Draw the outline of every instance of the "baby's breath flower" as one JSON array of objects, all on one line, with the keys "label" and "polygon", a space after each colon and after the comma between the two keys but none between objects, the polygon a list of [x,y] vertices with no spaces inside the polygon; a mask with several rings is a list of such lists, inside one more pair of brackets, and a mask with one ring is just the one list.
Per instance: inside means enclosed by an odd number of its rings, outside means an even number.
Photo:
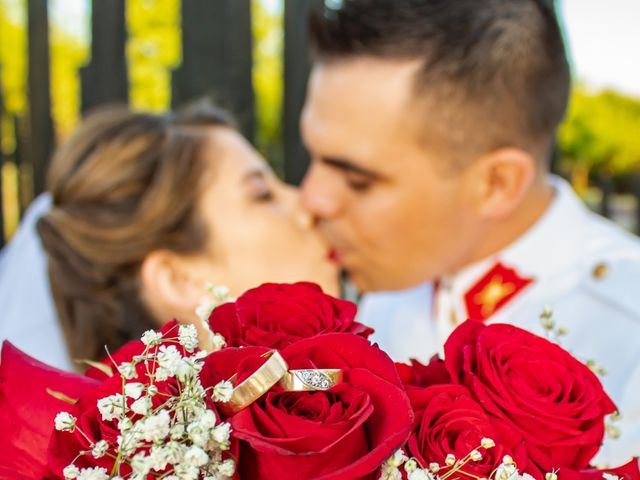
[{"label": "baby's breath flower", "polygon": [[509,463],[503,462],[496,470],[496,472],[494,476],[494,480],[519,480],[518,471],[514,463]]},{"label": "baby's breath flower", "polygon": [[104,440],[99,440],[93,447],[91,452],[93,457],[97,459],[105,455],[109,447],[109,446],[108,442]]},{"label": "baby's breath flower", "polygon": [[224,380],[215,385],[213,392],[213,400],[216,402],[228,402],[231,398],[232,393],[234,388],[232,383],[228,380]]},{"label": "baby's breath flower", "polygon": [[223,423],[216,426],[212,431],[212,438],[220,445],[222,449],[227,449],[229,441],[231,430],[231,425],[228,423]]},{"label": "baby's breath flower", "polygon": [[[557,480],[558,478],[557,474],[554,472],[547,472],[545,475],[545,480]],[[616,478],[614,479],[608,479],[606,476],[605,478],[603,473],[603,477],[607,480],[614,480],[618,478],[614,476]]]},{"label": "baby's breath flower", "polygon": [[75,465],[71,464],[69,465],[63,469],[63,474],[65,479],[76,479],[80,473],[80,470]]},{"label": "baby's breath flower", "polygon": [[154,396],[158,393],[158,389],[156,385],[149,385],[147,388],[147,392],[148,396]]},{"label": "baby's breath flower", "polygon": [[117,443],[119,448],[124,454],[128,456],[133,454],[141,445],[141,434],[136,424],[136,428],[131,428],[130,430],[124,431],[117,438]]},{"label": "baby's breath flower", "polygon": [[106,469],[98,467],[93,468],[87,468],[81,469],[77,477],[76,476],[77,480],[108,480],[109,476]]},{"label": "baby's breath flower", "polygon": [[619,476],[605,472],[604,471],[602,475],[604,479],[605,480],[619,480],[620,478]]},{"label": "baby's breath flower", "polygon": [[429,470],[433,473],[437,473],[440,469],[440,467],[438,463],[433,462],[429,464]]},{"label": "baby's breath flower", "polygon": [[118,423],[118,429],[122,432],[128,431],[129,430],[133,427],[133,423],[132,422],[129,418],[125,417],[125,418],[120,419]]},{"label": "baby's breath flower", "polygon": [[124,397],[119,394],[115,394],[98,400],[97,405],[100,412],[103,420],[108,421],[124,416]]},{"label": "baby's breath flower", "polygon": [[402,480],[402,474],[399,469],[400,466],[405,463],[408,459],[405,453],[402,449],[398,449],[391,456],[387,458],[384,464],[382,465],[380,479],[389,480]]},{"label": "baby's breath flower", "polygon": [[182,358],[178,363],[176,367],[175,374],[179,381],[183,383],[187,383],[188,381],[196,377],[198,373],[201,369],[201,365],[195,362],[189,358]]},{"label": "baby's breath flower", "polygon": [[418,465],[416,461],[414,459],[410,459],[404,464],[404,468],[407,473],[411,473],[418,469]]},{"label": "baby's breath flower", "polygon": [[215,412],[211,410],[206,410],[199,419],[200,426],[204,429],[209,430],[214,428],[217,420]]},{"label": "baby's breath flower", "polygon": [[408,473],[408,480],[433,480],[433,476],[430,473],[423,469],[416,469],[416,470],[410,473]]},{"label": "baby's breath flower", "polygon": [[163,381],[170,377],[175,376],[178,366],[182,359],[182,357],[180,353],[174,345],[161,345],[156,357],[159,367],[156,372],[156,379],[159,381]]},{"label": "baby's breath flower", "polygon": [[493,439],[484,437],[486,438],[482,438],[481,443],[482,448],[489,449],[495,447],[495,443]]},{"label": "baby's breath flower", "polygon": [[514,464],[514,462],[513,458],[509,455],[505,455],[503,458],[502,463],[505,465],[510,465]]},{"label": "baby's breath flower", "polygon": [[145,441],[152,442],[157,442],[162,440],[169,435],[170,427],[170,419],[169,412],[163,409],[155,415],[154,415],[137,423],[142,423],[141,428],[141,434]]},{"label": "baby's breath flower", "polygon": [[195,445],[188,448],[184,455],[184,459],[183,462],[188,465],[198,467],[205,465],[209,461],[209,457],[203,449]]},{"label": "baby's breath flower", "polygon": [[135,379],[137,376],[137,372],[135,366],[132,362],[122,362],[118,367],[119,372],[124,378],[128,380]]},{"label": "baby's breath flower", "polygon": [[201,360],[208,356],[209,354],[208,352],[201,350],[200,350],[194,354],[191,358],[194,360]]},{"label": "baby's breath flower", "polygon": [[227,344],[226,339],[222,335],[218,333],[214,333],[212,337],[212,342],[214,347],[214,351],[217,351],[227,346]]},{"label": "baby's breath flower", "polygon": [[143,452],[137,454],[131,459],[130,464],[134,474],[142,477],[143,478],[150,472],[151,468],[151,462],[150,458],[146,456]]},{"label": "baby's breath flower", "polygon": [[174,465],[182,463],[187,449],[187,447],[180,443],[175,441],[169,441],[164,447],[164,454],[169,464]]},{"label": "baby's breath flower", "polygon": [[199,475],[199,468],[197,467],[183,464],[175,465],[175,473],[177,477],[181,480],[197,480]]},{"label": "baby's breath flower", "polygon": [[151,347],[157,345],[161,342],[162,338],[162,334],[153,330],[148,330],[143,333],[141,340],[146,346]]},{"label": "baby's breath flower", "polygon": [[151,469],[159,472],[165,470],[167,466],[168,462],[167,456],[165,452],[165,447],[162,445],[155,445],[151,447],[149,458],[149,462]]},{"label": "baby's breath flower", "polygon": [[132,403],[130,409],[135,413],[139,415],[145,416],[150,410],[152,406],[151,398],[145,396],[145,397],[140,398]]},{"label": "baby's breath flower", "polygon": [[176,424],[171,428],[170,433],[170,435],[171,439],[175,440],[179,440],[180,439],[184,436],[185,430],[185,429],[184,425],[180,424]]},{"label": "baby's breath flower", "polygon": [[200,320],[204,323],[207,323],[210,316],[212,312],[216,306],[216,303],[210,299],[205,299],[195,308],[195,313]]},{"label": "baby's breath flower", "polygon": [[56,430],[61,431],[73,432],[75,428],[76,418],[67,412],[61,412],[56,415],[54,421]]},{"label": "baby's breath flower", "polygon": [[[389,463],[384,463],[381,468],[379,480],[403,480],[403,474],[398,468],[388,464]],[[218,480],[217,478],[213,480]]]},{"label": "baby's breath flower", "polygon": [[129,397],[133,399],[138,399],[144,391],[144,384],[137,382],[127,383],[124,388],[125,396]]},{"label": "baby's breath flower", "polygon": [[212,286],[211,291],[213,293],[217,300],[222,301],[227,301],[232,300],[229,298],[230,292],[230,291],[228,287],[223,285],[218,285],[220,286]]},{"label": "baby's breath flower", "polygon": [[219,464],[218,468],[218,472],[222,475],[228,477],[232,477],[235,472],[236,464],[235,466],[235,461],[232,459],[227,459],[225,460]]},{"label": "baby's breath flower", "polygon": [[482,459],[482,455],[478,450],[474,450],[469,454],[471,459],[472,460],[476,462],[480,461]]},{"label": "baby's breath flower", "polygon": [[456,460],[455,456],[452,454],[448,454],[445,459],[445,464],[450,467],[451,466],[452,466],[455,464]]},{"label": "baby's breath flower", "polygon": [[400,448],[397,450],[388,458],[386,463],[394,467],[398,467],[408,460],[410,458],[406,456],[404,452],[405,451]]},{"label": "baby's breath flower", "polygon": [[209,439],[209,433],[207,430],[203,429],[200,423],[196,421],[187,426],[187,431],[191,440],[196,446],[203,447],[208,443]]},{"label": "baby's breath flower", "polygon": [[197,328],[192,324],[185,324],[179,326],[179,330],[178,339],[179,343],[189,352],[193,352],[197,348],[199,344],[198,333]]}]

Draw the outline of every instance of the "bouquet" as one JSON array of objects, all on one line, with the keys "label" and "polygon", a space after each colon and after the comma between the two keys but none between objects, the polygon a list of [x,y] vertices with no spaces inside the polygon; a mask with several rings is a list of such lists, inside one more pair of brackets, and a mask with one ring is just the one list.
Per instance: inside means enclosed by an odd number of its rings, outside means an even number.
[{"label": "bouquet", "polygon": [[196,328],[173,321],[112,353],[81,375],[63,372],[44,365],[5,342],[0,367],[0,479],[194,479],[285,479],[544,480],[640,479],[637,460],[617,469],[602,471],[589,466],[604,436],[605,417],[616,409],[592,371],[554,343],[513,326],[466,321],[447,339],[444,358],[433,358],[429,364],[396,364],[377,346],[367,339],[373,330],[355,321],[356,305],[324,294],[315,284],[302,283],[290,285],[265,284],[232,301],[216,306],[206,318],[211,334],[211,351],[201,350]]}]

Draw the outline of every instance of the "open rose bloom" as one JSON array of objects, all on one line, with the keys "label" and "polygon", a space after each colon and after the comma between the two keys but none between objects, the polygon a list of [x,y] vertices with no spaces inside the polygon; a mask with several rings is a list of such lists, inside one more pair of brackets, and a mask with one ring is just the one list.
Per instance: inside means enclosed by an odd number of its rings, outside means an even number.
[{"label": "open rose bloom", "polygon": [[214,352],[199,351],[195,328],[175,321],[128,344],[83,375],[61,372],[34,360],[5,342],[0,365],[0,479],[244,479],[419,479],[574,480],[613,479],[640,480],[637,459],[618,469],[603,471],[589,465],[604,437],[604,418],[616,408],[591,370],[553,343],[513,326],[469,321],[460,326],[445,344],[445,359],[434,358],[429,364],[398,365],[367,339],[372,329],[355,321],[356,305],[326,295],[315,285],[304,283],[289,285],[266,284],[214,309],[208,321],[212,331],[225,338],[226,346]]}]

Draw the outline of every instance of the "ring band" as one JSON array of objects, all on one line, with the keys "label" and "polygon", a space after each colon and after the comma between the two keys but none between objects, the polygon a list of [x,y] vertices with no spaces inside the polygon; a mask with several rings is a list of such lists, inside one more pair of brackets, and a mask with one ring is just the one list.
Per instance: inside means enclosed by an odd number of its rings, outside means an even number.
[{"label": "ring band", "polygon": [[302,369],[300,370],[288,370],[284,375],[278,384],[286,391],[326,391],[343,382],[344,373],[342,369]]},{"label": "ring band", "polygon": [[[219,404],[222,411],[228,415],[232,415],[247,407],[257,400],[274,386],[287,372],[288,366],[285,360],[276,350],[263,354],[267,359],[256,371],[233,389],[230,400]],[[233,375],[230,380],[233,383],[237,375]]]}]

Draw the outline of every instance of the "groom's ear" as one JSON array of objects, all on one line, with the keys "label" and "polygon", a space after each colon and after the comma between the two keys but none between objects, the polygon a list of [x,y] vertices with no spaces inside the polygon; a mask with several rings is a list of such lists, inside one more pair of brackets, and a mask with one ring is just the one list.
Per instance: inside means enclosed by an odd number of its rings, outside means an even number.
[{"label": "groom's ear", "polygon": [[184,321],[190,321],[194,315],[194,311],[201,300],[204,292],[204,284],[197,279],[194,271],[188,267],[190,263],[184,256],[168,250],[158,250],[149,252],[143,261],[140,271],[140,294],[144,303],[161,325],[174,318]]},{"label": "groom's ear", "polygon": [[479,215],[487,219],[500,220],[510,215],[520,205],[535,179],[537,171],[536,160],[529,154],[523,150],[515,148],[500,148],[484,155],[474,161],[464,173],[468,188],[473,198],[472,201]]}]

